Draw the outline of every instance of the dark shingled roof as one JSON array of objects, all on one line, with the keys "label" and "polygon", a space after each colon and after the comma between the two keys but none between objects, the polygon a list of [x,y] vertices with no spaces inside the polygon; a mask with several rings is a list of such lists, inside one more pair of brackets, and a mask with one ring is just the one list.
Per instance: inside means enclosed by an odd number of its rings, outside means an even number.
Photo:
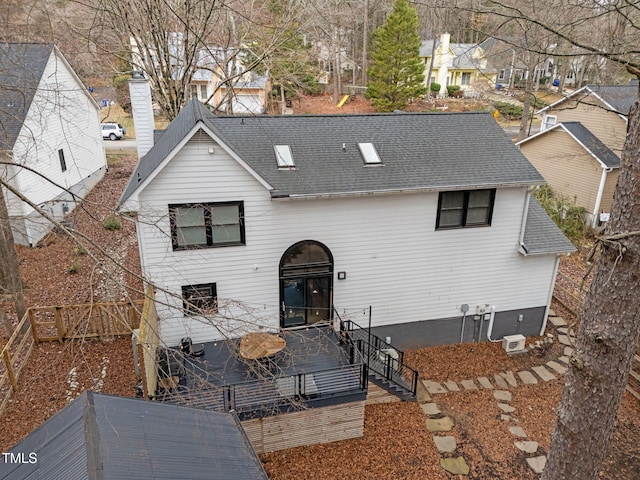
[{"label": "dark shingled roof", "polygon": [[608,168],[620,168],[620,158],[594,135],[583,125],[579,122],[563,122],[561,125],[594,155]]},{"label": "dark shingled roof", "polygon": [[528,255],[558,253],[569,253],[577,250],[556,225],[549,217],[541,206],[534,197],[531,197],[528,208],[525,230],[523,240],[523,248]]},{"label": "dark shingled roof", "polygon": [[[156,145],[142,158],[121,198],[121,202],[127,200],[197,123],[208,128],[226,144],[266,182],[272,187],[271,196],[322,195],[352,194],[397,191],[457,189],[542,184],[544,180],[488,113],[405,113],[342,115],[256,116],[215,116],[196,100],[192,100],[169,126]],[[277,169],[274,145],[290,145],[296,169]],[[357,143],[373,143],[384,165],[365,166]]]},{"label": "dark shingled roof", "polygon": [[[536,114],[541,114],[550,109],[553,108],[567,100],[582,94],[590,94],[594,95],[604,102],[617,113],[624,116],[628,116],[630,109],[638,99],[639,91],[638,79],[633,79],[628,84],[620,85],[587,85],[579,89],[536,112]],[[590,105],[594,102],[588,102]]]},{"label": "dark shingled roof", "polygon": [[49,58],[54,48],[52,44],[6,43],[0,43],[0,150],[12,150],[19,134]]},{"label": "dark shingled roof", "polygon": [[86,391],[9,451],[14,454],[24,453],[27,460],[30,453],[37,453],[37,463],[2,463],[2,480],[15,480],[39,478],[50,480],[103,479],[173,480],[181,478],[200,479],[237,479],[264,480],[268,478],[235,415],[122,397],[118,397]]},{"label": "dark shingled roof", "polygon": [[593,92],[611,106],[619,113],[623,115],[628,116],[630,109],[638,99],[639,86],[637,78],[628,84],[622,85],[587,85],[587,88]]}]

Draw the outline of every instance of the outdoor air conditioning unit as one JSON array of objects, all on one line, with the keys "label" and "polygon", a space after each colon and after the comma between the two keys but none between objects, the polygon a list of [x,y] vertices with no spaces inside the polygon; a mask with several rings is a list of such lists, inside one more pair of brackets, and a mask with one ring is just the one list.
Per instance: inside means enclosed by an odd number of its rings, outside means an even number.
[{"label": "outdoor air conditioning unit", "polygon": [[520,334],[515,335],[508,335],[503,337],[503,348],[506,353],[511,353],[520,352],[525,350],[525,346],[526,338]]}]

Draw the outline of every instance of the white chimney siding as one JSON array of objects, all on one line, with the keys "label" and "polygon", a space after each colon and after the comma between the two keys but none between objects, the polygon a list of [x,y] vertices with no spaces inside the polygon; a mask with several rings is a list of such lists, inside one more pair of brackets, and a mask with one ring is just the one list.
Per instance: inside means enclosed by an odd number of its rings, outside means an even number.
[{"label": "white chimney siding", "polygon": [[136,136],[137,150],[139,159],[143,157],[154,145],[154,119],[150,84],[148,79],[144,78],[132,78],[129,82],[130,97]]}]

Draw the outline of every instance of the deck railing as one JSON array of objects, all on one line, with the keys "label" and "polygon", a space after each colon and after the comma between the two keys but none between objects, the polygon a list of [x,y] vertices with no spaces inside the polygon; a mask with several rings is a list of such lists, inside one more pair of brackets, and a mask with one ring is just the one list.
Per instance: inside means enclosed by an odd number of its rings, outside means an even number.
[{"label": "deck railing", "polygon": [[321,400],[341,396],[367,392],[367,369],[365,364],[359,363],[337,368],[293,375],[267,377],[237,384],[216,387],[210,386],[200,389],[185,389],[163,394],[155,398],[159,400],[175,404],[227,412],[233,410],[242,418],[260,417],[278,413],[284,409],[302,407],[312,400]]},{"label": "deck railing", "polygon": [[414,396],[417,390],[418,372],[404,363],[404,353],[385,341],[369,332],[350,320],[340,320],[340,330],[349,340],[361,353],[370,370]]}]

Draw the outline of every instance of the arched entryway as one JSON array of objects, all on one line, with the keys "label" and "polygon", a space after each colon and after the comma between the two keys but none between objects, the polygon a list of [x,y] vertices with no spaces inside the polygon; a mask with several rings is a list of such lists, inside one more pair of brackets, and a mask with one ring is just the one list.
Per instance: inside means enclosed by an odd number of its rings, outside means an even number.
[{"label": "arched entryway", "polygon": [[281,319],[280,323],[282,328],[311,324],[331,318],[332,302],[333,258],[328,248],[317,241],[307,240],[297,243],[288,248],[281,259],[279,272],[280,276],[280,293]]}]

